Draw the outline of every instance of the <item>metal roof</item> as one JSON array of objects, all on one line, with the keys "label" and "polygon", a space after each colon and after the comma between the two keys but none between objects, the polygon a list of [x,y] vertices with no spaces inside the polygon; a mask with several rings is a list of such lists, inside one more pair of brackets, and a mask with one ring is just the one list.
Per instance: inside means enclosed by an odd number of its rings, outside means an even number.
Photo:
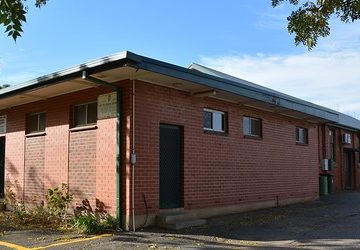
[{"label": "metal roof", "polygon": [[[193,64],[188,68],[182,67],[146,57],[138,55],[128,51],[125,51],[120,53],[105,57],[43,76],[21,84],[16,85],[0,90],[0,110],[6,108],[5,106],[1,107],[1,100],[14,98],[26,92],[53,87],[53,97],[56,90],[53,85],[67,84],[68,92],[80,90],[85,84],[82,79],[82,71],[86,70],[88,75],[103,75],[107,72],[109,79],[116,80],[120,80],[132,77],[136,78],[142,76],[142,80],[146,81],[148,76],[142,72],[149,72],[154,76],[166,78],[167,82],[170,78],[181,80],[183,83],[190,84],[209,89],[213,89],[221,92],[222,96],[243,97],[261,104],[265,107],[271,107],[272,110],[280,110],[284,113],[292,111],[301,114],[317,118],[321,121],[346,127],[360,130],[360,121],[347,115],[294,97],[223,73],[197,64]],[[43,95],[48,95],[44,91]],[[79,87],[75,87],[77,83]],[[115,75],[115,70],[118,70]]]}]

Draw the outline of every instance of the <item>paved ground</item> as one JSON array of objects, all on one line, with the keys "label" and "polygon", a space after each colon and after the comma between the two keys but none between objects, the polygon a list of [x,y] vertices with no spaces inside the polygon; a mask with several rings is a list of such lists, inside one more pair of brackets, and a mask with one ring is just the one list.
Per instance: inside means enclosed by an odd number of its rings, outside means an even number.
[{"label": "paved ground", "polygon": [[84,237],[76,234],[63,234],[53,231],[34,230],[30,231],[6,231],[4,235],[0,235],[0,249],[9,249],[13,248],[21,250],[32,249],[287,249],[292,248],[299,249],[360,249],[360,192],[350,191],[325,197],[318,201],[305,204],[292,205],[287,207],[276,208],[234,215],[225,216],[209,219],[206,226],[177,231],[161,231],[154,228],[148,228],[135,233],[126,233],[122,232],[102,235]]}]

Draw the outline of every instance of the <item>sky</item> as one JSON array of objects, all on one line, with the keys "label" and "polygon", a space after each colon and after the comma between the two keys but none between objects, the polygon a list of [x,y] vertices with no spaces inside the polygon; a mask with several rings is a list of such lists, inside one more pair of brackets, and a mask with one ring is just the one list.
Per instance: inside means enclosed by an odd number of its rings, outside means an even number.
[{"label": "sky", "polygon": [[180,0],[150,0],[134,1],[112,0],[50,0],[47,5],[40,9],[33,7],[34,0],[28,0],[29,9],[23,35],[15,42],[2,33],[4,29],[0,27],[0,84],[17,84],[39,76],[76,65],[94,59],[126,50],[145,56],[186,67],[194,62],[204,65],[241,78],[350,115],[360,120],[360,23],[342,24],[334,18],[331,22],[331,33],[330,37],[320,39],[317,47],[310,52],[304,46],[294,46],[293,35],[288,35],[286,18],[294,8],[286,4],[272,9],[271,0]]}]

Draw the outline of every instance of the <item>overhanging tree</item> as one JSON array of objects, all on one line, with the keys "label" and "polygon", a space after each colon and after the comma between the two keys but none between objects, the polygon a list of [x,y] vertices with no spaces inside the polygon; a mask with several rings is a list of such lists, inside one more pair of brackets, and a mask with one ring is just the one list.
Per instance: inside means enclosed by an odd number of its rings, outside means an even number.
[{"label": "overhanging tree", "polygon": [[360,18],[360,0],[323,0],[311,1],[289,0],[272,0],[272,6],[275,7],[284,2],[288,2],[292,5],[296,6],[300,6],[297,10],[293,11],[287,19],[288,21],[288,31],[295,34],[295,44],[298,45],[301,43],[306,46],[309,50],[315,47],[319,37],[325,37],[330,35],[330,28],[329,23],[330,17],[334,15],[345,23],[354,22]]},{"label": "overhanging tree", "polygon": [[[20,36],[23,31],[22,28],[23,23],[26,22],[26,14],[29,7],[25,4],[26,0],[0,0],[0,25],[5,26],[5,33],[10,36],[15,40]],[[35,6],[39,8],[44,5],[45,5],[48,0],[36,0]]]}]

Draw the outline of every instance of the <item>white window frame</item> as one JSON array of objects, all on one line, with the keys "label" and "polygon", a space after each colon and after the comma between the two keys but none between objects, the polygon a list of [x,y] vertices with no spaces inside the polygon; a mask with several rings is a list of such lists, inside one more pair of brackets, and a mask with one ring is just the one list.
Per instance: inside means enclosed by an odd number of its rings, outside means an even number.
[{"label": "white window frame", "polygon": [[226,121],[225,112],[211,109],[205,108],[203,110],[203,115],[205,111],[206,112],[209,112],[213,114],[219,114],[221,115],[223,120],[222,129],[218,129],[214,128],[213,123],[214,125],[214,117],[212,114],[212,128],[208,128],[204,126],[203,129],[206,131],[211,131],[216,132],[225,133],[226,123]]},{"label": "white window frame", "polygon": [[[296,127],[295,131],[295,135],[296,143],[303,144],[308,144],[309,139],[308,138],[308,129],[303,127]],[[307,132],[305,133],[301,133],[300,130],[305,131]],[[304,136],[302,137],[299,135],[303,134]],[[298,136],[299,140],[297,138]],[[299,130],[299,134],[298,132]]]},{"label": "white window frame", "polygon": [[[243,134],[246,136],[256,137],[261,138],[262,136],[262,119],[249,116],[245,115],[243,117]],[[253,133],[251,123],[253,121],[258,121],[259,123],[259,134],[255,134]],[[245,133],[244,118],[247,118],[249,121],[249,125],[248,123],[249,129],[249,133]]]}]

